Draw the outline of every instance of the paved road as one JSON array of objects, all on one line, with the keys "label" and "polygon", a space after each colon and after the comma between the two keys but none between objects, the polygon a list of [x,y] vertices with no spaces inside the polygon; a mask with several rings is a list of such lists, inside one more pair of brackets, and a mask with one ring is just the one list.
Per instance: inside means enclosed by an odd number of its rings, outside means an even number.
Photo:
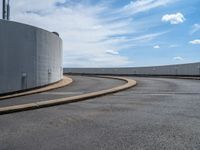
[{"label": "paved road", "polygon": [[108,89],[110,88],[124,84],[126,82],[122,81],[113,79],[102,78],[90,77],[83,76],[85,77],[79,76],[73,76],[73,83],[65,87],[50,91],[42,93],[30,95],[16,98],[12,98],[3,100],[0,100],[0,107],[2,107],[20,104],[24,104],[32,102],[37,102],[42,101],[55,99],[72,96],[83,94],[96,91]]},{"label": "paved road", "polygon": [[170,150],[174,149],[179,150],[200,150],[200,81],[191,80],[152,78],[135,78],[138,82],[138,86],[120,93],[93,99],[87,101],[36,110],[0,116],[0,150],[10,150],[14,149],[19,150],[27,149],[32,150],[38,149],[47,150],[95,150],[93,149],[102,150],[159,150],[166,149]]}]

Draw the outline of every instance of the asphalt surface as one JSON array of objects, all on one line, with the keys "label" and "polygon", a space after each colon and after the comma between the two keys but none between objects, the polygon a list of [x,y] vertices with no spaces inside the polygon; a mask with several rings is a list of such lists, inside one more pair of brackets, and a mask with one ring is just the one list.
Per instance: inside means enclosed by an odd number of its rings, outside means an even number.
[{"label": "asphalt surface", "polygon": [[159,150],[165,149],[170,150],[174,149],[179,150],[200,150],[200,81],[193,80],[173,79],[151,78],[132,78],[138,82],[137,86],[128,90],[110,95],[72,104],[63,105],[35,110],[0,116],[0,150],[22,150],[26,149],[33,150],[93,150]]},{"label": "asphalt surface", "polygon": [[79,76],[72,76],[73,80],[72,84],[69,85],[61,88],[45,92],[37,94],[30,95],[21,97],[13,98],[2,100],[0,100],[0,107],[4,107],[9,106],[23,104],[34,102],[37,102],[49,100],[56,99],[78,95],[84,94],[92,92],[96,92],[96,91],[108,89],[113,87],[121,85],[125,83],[124,81],[112,79],[103,78],[91,77],[83,76],[85,77]]}]

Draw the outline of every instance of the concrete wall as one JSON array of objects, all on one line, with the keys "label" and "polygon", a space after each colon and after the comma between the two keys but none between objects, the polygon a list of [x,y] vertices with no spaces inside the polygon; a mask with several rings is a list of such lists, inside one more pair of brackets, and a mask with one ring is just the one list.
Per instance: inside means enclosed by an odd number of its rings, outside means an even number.
[{"label": "concrete wall", "polygon": [[173,65],[164,66],[146,67],[125,68],[66,68],[64,69],[64,73],[81,74],[104,74],[109,75],[107,74],[116,75],[154,75],[173,76],[200,76],[200,63],[191,63],[191,64]]},{"label": "concrete wall", "polygon": [[22,90],[36,87],[59,81],[62,77],[63,72],[62,69],[62,40],[56,35],[50,32],[31,26],[14,22],[8,21],[0,20],[0,94]]}]

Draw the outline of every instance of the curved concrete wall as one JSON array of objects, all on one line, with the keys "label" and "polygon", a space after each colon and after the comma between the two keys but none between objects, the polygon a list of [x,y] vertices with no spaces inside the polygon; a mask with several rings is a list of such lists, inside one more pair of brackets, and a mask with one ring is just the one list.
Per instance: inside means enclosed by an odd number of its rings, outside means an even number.
[{"label": "curved concrete wall", "polygon": [[0,94],[22,90],[42,86],[59,81],[62,77],[63,73],[62,64],[62,41],[56,34],[31,26],[19,23],[4,20],[0,20]]},{"label": "curved concrete wall", "polygon": [[64,69],[64,73],[81,74],[95,74],[118,75],[153,75],[172,76],[200,76],[200,63],[191,63],[191,64],[173,65],[163,66],[147,67],[123,68],[66,68]]}]

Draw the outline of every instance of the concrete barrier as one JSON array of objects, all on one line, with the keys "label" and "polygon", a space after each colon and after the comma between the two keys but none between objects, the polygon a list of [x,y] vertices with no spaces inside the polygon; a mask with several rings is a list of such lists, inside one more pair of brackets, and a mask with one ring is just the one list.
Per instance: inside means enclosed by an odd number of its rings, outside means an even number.
[{"label": "concrete barrier", "polygon": [[109,75],[129,75],[148,76],[200,76],[200,63],[191,63],[189,64],[171,65],[161,66],[143,67],[138,67],[120,68],[64,68],[64,73],[71,74],[90,74]]}]

